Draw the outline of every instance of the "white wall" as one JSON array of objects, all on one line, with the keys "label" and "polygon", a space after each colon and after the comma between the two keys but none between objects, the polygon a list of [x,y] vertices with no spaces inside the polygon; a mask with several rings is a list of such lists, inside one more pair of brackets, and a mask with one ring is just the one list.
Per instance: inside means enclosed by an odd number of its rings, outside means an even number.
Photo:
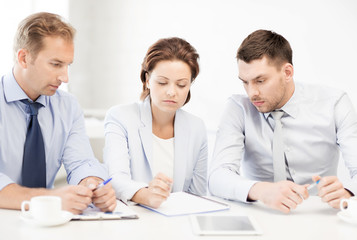
[{"label": "white wall", "polygon": [[[31,13],[38,11],[50,11],[69,17],[70,21],[77,29],[75,63],[71,66],[69,90],[77,96],[84,109],[99,109],[99,113],[104,113],[111,105],[138,101],[141,89],[141,83],[139,77],[141,63],[148,47],[160,38],[176,36],[184,38],[196,48],[201,56],[200,60],[201,72],[192,88],[192,98],[186,109],[204,119],[212,134],[217,126],[222,107],[227,97],[234,93],[245,93],[237,77],[238,73],[235,58],[236,51],[242,41],[248,34],[257,29],[268,29],[276,31],[286,37],[291,44],[294,52],[295,80],[307,82],[327,84],[347,91],[353,102],[357,107],[357,77],[355,71],[357,64],[357,0],[301,0],[297,1],[275,0],[215,0],[100,0],[0,0],[0,28],[2,32],[0,40],[0,73],[8,72],[12,65],[12,41],[18,22]],[[212,148],[214,138],[211,133],[210,146]]]},{"label": "white wall", "polygon": [[[38,12],[44,11],[56,13],[68,19],[68,0],[4,0],[0,0],[0,29],[1,33],[0,38],[0,76],[10,72],[13,65],[13,41],[18,25],[24,18],[33,13]],[[61,89],[67,89],[66,83],[61,86]]]},{"label": "white wall", "polygon": [[201,73],[192,88],[192,101],[184,108],[205,119],[210,130],[216,128],[224,100],[233,93],[244,93],[243,89],[239,80],[235,57],[236,51],[243,39],[254,30],[263,28],[273,30],[285,36],[291,44],[294,51],[295,81],[301,81],[327,84],[346,90],[357,106],[357,78],[355,74],[357,49],[357,1],[341,0],[337,1],[315,0],[290,1],[280,0],[273,1],[259,0],[252,1],[230,0],[209,1],[205,0],[182,0],[178,1],[160,0],[106,0],[102,1],[90,0],[70,1],[70,21],[78,28],[75,63],[71,70],[70,90],[78,96],[84,108],[99,108],[106,109],[114,104],[137,101],[141,90],[141,83],[139,77],[141,63],[148,47],[158,39],[164,37],[178,36],[186,39],[197,49],[200,55]]},{"label": "white wall", "polygon": [[295,1],[275,0],[271,1],[261,0],[248,1],[238,0],[182,0],[178,1],[166,0],[40,0],[0,0],[0,28],[2,32],[0,43],[0,74],[6,73],[12,67],[12,41],[17,25],[25,16],[37,11],[50,11],[68,17],[77,30],[75,63],[71,67],[69,90],[75,94],[85,109],[99,109],[101,114],[114,104],[137,101],[141,90],[141,83],[139,77],[141,63],[148,47],[158,39],[164,37],[178,36],[186,39],[197,49],[200,55],[201,72],[192,88],[192,98],[186,109],[205,119],[209,129],[215,129],[219,120],[220,110],[227,97],[234,93],[244,93],[238,75],[235,57],[236,51],[242,40],[251,32],[261,28],[274,30],[287,38],[290,42],[294,51],[295,80],[318,83],[323,83],[346,90],[357,106],[357,88],[355,70],[357,63],[357,2],[353,0],[307,0]]}]

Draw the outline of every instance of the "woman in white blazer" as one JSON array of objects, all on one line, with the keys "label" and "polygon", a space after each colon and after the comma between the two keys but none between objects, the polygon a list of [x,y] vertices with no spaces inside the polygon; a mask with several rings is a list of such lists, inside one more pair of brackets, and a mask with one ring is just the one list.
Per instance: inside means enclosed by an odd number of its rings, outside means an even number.
[{"label": "woman in white blazer", "polygon": [[190,100],[190,86],[199,73],[198,55],[195,49],[185,40],[178,38],[168,38],[159,40],[149,48],[142,64],[141,79],[143,86],[143,91],[141,95],[141,102],[113,107],[108,111],[105,121],[105,137],[104,160],[113,179],[112,184],[116,192],[117,197],[125,201],[130,200],[138,203],[157,208],[169,195],[171,191],[185,191],[204,196],[206,192],[207,180],[207,138],[205,126],[202,120],[184,111],[180,108]]}]

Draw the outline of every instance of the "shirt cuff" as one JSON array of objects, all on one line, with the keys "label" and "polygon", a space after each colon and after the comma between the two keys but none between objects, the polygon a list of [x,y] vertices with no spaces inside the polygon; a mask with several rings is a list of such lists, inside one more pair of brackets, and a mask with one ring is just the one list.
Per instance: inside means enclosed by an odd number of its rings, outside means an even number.
[{"label": "shirt cuff", "polygon": [[237,200],[243,202],[248,202],[248,194],[251,188],[257,181],[250,180],[240,176],[239,174],[235,172],[230,170],[231,169],[221,167],[213,171],[210,176],[209,181],[209,189],[212,194],[219,197],[226,199],[233,200]]},{"label": "shirt cuff", "polygon": [[7,175],[0,173],[0,191],[5,187],[10,184],[15,183],[12,179],[10,179]]},{"label": "shirt cuff", "polygon": [[69,184],[74,185],[75,185],[79,184],[81,180],[87,177],[91,176],[98,177],[104,180],[106,180],[109,176],[107,170],[104,166],[104,165],[98,162],[99,163],[90,163],[84,164],[74,170],[68,175],[67,179]]},{"label": "shirt cuff", "polygon": [[148,187],[148,184],[143,182],[133,182],[133,181],[129,184],[131,185],[124,190],[120,192],[118,191],[116,191],[116,194],[118,198],[124,201],[127,201],[132,199],[136,192],[143,188]]}]

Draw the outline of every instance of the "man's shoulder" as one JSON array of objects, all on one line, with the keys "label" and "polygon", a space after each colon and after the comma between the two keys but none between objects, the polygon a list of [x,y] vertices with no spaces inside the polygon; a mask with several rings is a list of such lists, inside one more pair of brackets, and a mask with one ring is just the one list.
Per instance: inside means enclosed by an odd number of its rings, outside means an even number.
[{"label": "man's shoulder", "polygon": [[72,112],[81,111],[81,109],[78,101],[76,97],[72,94],[68,92],[61,90],[57,90],[55,94],[51,96],[46,96],[50,105],[52,109],[56,109],[62,112]]},{"label": "man's shoulder", "polygon": [[238,104],[245,104],[250,103],[250,101],[247,95],[241,94],[232,94],[228,99],[228,101],[232,101]]},{"label": "man's shoulder", "polygon": [[245,111],[256,111],[256,109],[252,103],[251,102],[248,96],[243,94],[233,94],[227,99],[226,104],[229,108],[239,108]]},{"label": "man's shoulder", "polygon": [[342,97],[346,92],[340,89],[336,88],[326,85],[321,84],[301,83],[296,83],[296,86],[299,90],[300,91],[303,98],[310,101],[313,100],[317,101],[322,100],[336,100]]},{"label": "man's shoulder", "polygon": [[73,101],[77,102],[77,101],[76,97],[72,94],[68,92],[61,90],[57,90],[55,94],[51,96],[48,97],[52,100],[60,100],[69,101]]}]

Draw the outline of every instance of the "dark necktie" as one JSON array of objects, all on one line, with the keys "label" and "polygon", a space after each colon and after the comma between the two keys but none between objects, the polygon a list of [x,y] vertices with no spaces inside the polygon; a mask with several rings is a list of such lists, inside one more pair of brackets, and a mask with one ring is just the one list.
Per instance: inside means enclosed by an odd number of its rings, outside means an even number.
[{"label": "dark necktie", "polygon": [[22,170],[22,185],[26,187],[37,188],[46,188],[46,163],[44,145],[42,134],[38,120],[37,115],[38,109],[43,106],[39,103],[35,102],[32,103],[27,100],[22,100],[22,102],[28,105],[30,109],[30,121],[28,127],[24,149],[23,161]]}]

